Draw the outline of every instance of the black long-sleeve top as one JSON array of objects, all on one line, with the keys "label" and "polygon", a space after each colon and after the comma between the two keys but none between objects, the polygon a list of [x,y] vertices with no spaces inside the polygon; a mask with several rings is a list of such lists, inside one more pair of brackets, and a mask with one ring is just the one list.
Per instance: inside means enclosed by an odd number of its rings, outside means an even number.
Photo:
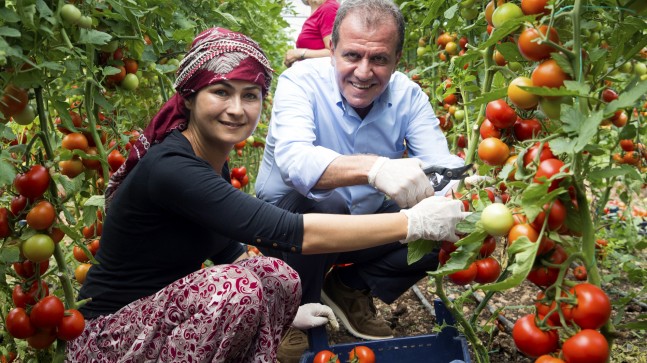
[{"label": "black long-sleeve top", "polygon": [[153,146],[128,175],[116,193],[106,216],[97,259],[99,263],[91,268],[79,294],[79,300],[92,297],[92,301],[79,309],[87,319],[113,313],[129,303],[154,293],[171,283],[197,270],[207,258],[217,264],[232,262],[245,251],[240,242],[300,253],[303,240],[303,217],[278,208],[246,194],[232,187],[226,178],[215,172],[206,161],[196,156],[188,140],[176,129],[161,143]]}]

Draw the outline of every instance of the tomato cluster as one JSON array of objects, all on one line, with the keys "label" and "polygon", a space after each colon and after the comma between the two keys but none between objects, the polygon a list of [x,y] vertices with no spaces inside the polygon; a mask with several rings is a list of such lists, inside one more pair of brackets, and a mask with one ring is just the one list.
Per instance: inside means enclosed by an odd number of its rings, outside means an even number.
[{"label": "tomato cluster", "polygon": [[[376,356],[374,351],[370,348],[366,346],[360,345],[353,347],[349,353],[349,363],[376,363]],[[338,355],[333,352],[329,350],[322,350],[317,353],[314,358],[313,363],[340,363],[342,362]]]}]

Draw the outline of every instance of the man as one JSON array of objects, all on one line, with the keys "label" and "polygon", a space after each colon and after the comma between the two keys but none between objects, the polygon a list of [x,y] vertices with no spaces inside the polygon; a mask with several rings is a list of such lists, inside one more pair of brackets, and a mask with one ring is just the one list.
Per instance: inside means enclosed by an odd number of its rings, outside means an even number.
[{"label": "man", "polygon": [[[435,192],[420,166],[433,165],[451,167],[463,166],[463,160],[449,153],[447,143],[427,97],[418,86],[395,69],[401,57],[404,35],[404,20],[398,7],[390,0],[344,0],[341,4],[335,19],[332,36],[331,59],[321,58],[298,62],[280,76],[274,99],[270,129],[256,185],[257,197],[294,212],[343,213],[357,214],[398,212],[402,208],[410,207]],[[352,334],[363,339],[383,339],[393,337],[389,323],[377,316],[372,295],[390,304],[410,287],[437,267],[437,254],[433,252],[411,266],[406,263],[407,247],[396,241],[386,246],[347,253],[301,256],[285,253],[263,252],[283,259],[301,275],[303,289],[302,304],[321,301],[329,305]],[[307,338],[304,332],[292,329],[283,341],[278,355],[282,363],[295,361],[307,347]],[[353,264],[335,268],[326,276],[332,264]],[[403,158],[406,150],[409,157]]]}]

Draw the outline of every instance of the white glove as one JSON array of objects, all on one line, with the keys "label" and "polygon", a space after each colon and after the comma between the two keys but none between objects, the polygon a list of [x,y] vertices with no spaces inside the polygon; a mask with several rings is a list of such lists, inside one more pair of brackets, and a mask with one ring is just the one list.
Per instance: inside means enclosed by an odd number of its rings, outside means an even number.
[{"label": "white glove", "polygon": [[481,176],[477,174],[473,174],[475,175],[467,176],[464,180],[465,184],[468,186],[475,186],[481,184],[490,184],[494,182],[494,178],[493,178],[489,176]]},{"label": "white glove", "polygon": [[370,170],[368,174],[368,178],[369,184],[387,195],[397,203],[401,208],[412,207],[425,198],[434,195],[434,190],[428,178],[422,170],[422,162],[415,158],[389,159],[385,157],[379,157]]},{"label": "white glove", "polygon": [[292,323],[292,327],[302,330],[306,330],[323,325],[329,322],[334,330],[339,330],[339,325],[331,308],[325,305],[317,303],[309,303],[300,306]]},{"label": "white glove", "polygon": [[463,205],[462,201],[439,196],[433,196],[425,199],[410,209],[404,209],[400,211],[408,217],[408,231],[406,239],[399,242],[406,243],[421,239],[428,240],[457,242],[459,239],[456,233],[456,224],[472,213],[463,211]]}]

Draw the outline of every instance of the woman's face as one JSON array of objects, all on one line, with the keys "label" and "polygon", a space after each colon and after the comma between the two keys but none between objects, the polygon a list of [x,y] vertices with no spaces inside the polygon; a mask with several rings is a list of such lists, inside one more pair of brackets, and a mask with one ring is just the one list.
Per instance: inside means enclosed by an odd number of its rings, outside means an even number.
[{"label": "woman's face", "polygon": [[226,80],[203,88],[190,100],[185,101],[185,105],[190,111],[189,127],[193,127],[204,142],[220,144],[229,148],[250,136],[256,127],[260,117],[262,105],[262,90],[257,84],[245,81],[235,80]]}]

